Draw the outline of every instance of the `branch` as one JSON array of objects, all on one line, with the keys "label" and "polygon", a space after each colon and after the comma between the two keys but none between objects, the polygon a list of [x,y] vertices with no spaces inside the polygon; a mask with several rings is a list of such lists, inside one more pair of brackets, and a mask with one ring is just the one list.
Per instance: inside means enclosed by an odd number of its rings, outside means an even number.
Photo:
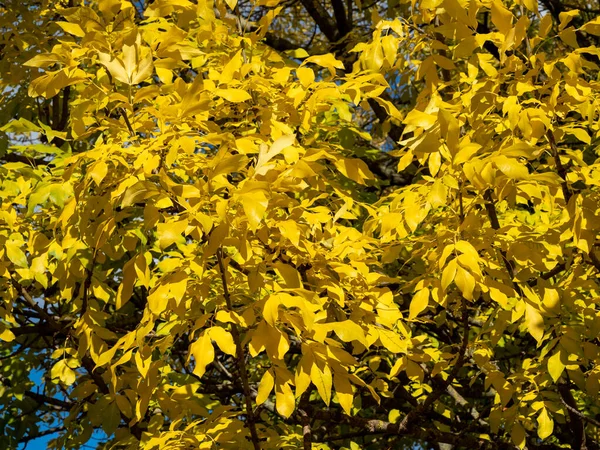
[{"label": "branch", "polygon": [[312,435],[309,417],[307,413],[303,409],[299,409],[298,414],[300,415],[303,428],[303,450],[311,450],[312,446]]},{"label": "branch", "polygon": [[119,111],[124,120],[128,130],[132,139],[137,140],[137,135],[132,126],[130,122],[126,112],[124,108],[119,108]]},{"label": "branch", "polygon": [[[256,428],[255,419],[252,407],[251,390],[249,384],[244,352],[237,323],[232,323],[231,328],[232,336],[236,346],[236,357],[238,368],[242,382],[244,393],[245,406],[246,410],[247,424],[250,431],[252,443],[255,450],[260,450],[259,438]],[[228,288],[223,261],[222,248],[218,247],[216,254],[224,292],[224,296],[227,307],[231,312],[232,304]]]},{"label": "branch", "polygon": [[27,391],[23,394],[40,404],[47,404],[59,407],[67,410],[71,408],[74,404],[59,399],[30,391]]},{"label": "branch", "polygon": [[560,177],[563,181],[561,185],[565,202],[568,203],[572,195],[567,182],[567,174],[566,170],[560,161],[560,157],[558,148],[552,131],[548,130],[546,134],[548,141],[550,145],[552,155],[555,161],[557,172]]},{"label": "branch", "polygon": [[575,401],[567,384],[558,384],[558,390],[561,401],[567,409],[572,429],[574,441],[574,449],[577,450],[587,449],[586,443],[585,426],[582,420],[584,416],[580,413],[576,407]]},{"label": "branch", "polygon": [[584,415],[576,408],[575,401],[570,391],[569,386],[565,384],[560,384],[558,388],[561,400],[563,404],[568,410],[576,415],[585,421],[591,424],[600,429],[600,422],[592,418],[588,417]]},{"label": "branch", "polygon": [[592,263],[599,272],[600,272],[600,260],[596,255],[594,252],[594,249],[593,246],[589,253],[589,256],[592,262]]},{"label": "branch", "polygon": [[336,42],[340,37],[339,32],[334,23],[333,20],[327,11],[319,1],[320,0],[300,0],[302,4],[313,19],[330,42]]},{"label": "branch", "polygon": [[[492,228],[496,231],[500,229],[499,221],[492,196],[492,189],[488,189],[484,192],[485,208]],[[522,294],[522,290],[514,280],[514,268],[510,261],[507,258],[506,252],[501,249],[499,251],[512,283],[517,293],[520,295]]]},{"label": "branch", "polygon": [[430,442],[440,442],[459,446],[471,449],[500,450],[509,449],[514,450],[514,445],[500,442],[493,442],[475,437],[458,434],[431,429],[401,428],[401,424],[393,423],[375,419],[367,419],[359,417],[350,417],[348,416],[338,417],[326,411],[313,411],[313,417],[321,420],[332,421],[339,423],[341,421],[346,422],[356,428],[360,428],[360,431],[341,435],[327,436],[320,440],[326,442],[364,437],[371,435],[381,434],[401,436],[409,436],[418,439]]},{"label": "branch", "polygon": [[[373,111],[378,120],[382,123],[390,119],[390,117],[385,108],[378,103],[375,99],[369,97],[368,101],[369,105]],[[396,143],[400,140],[403,131],[403,127],[390,123],[390,130],[387,135]]]},{"label": "branch", "polygon": [[85,268],[86,276],[84,282],[81,287],[82,291],[82,296],[81,317],[86,313],[88,305],[88,293],[91,286],[93,274],[93,267],[95,263],[95,254],[90,264],[92,268]]},{"label": "branch", "polygon": [[70,86],[66,86],[63,92],[62,109],[61,117],[57,127],[57,131],[64,131],[68,122],[69,116],[69,106],[70,90]]},{"label": "branch", "polygon": [[59,426],[57,427],[49,428],[45,430],[41,431],[38,432],[29,436],[19,438],[19,442],[20,444],[27,443],[33,440],[46,436],[53,434],[58,433],[65,430],[65,426]]},{"label": "branch", "polygon": [[[553,277],[564,271],[567,267],[565,263],[559,263],[553,269],[548,272],[539,274],[539,278],[544,280],[548,280]],[[531,279],[527,282],[529,286],[535,286],[537,282],[537,279],[533,278],[535,279]],[[600,265],[598,268],[600,272]],[[591,256],[591,251],[590,254]]]},{"label": "branch", "polygon": [[[110,389],[100,374],[96,373],[94,369],[95,364],[89,356],[85,356],[81,359],[82,365],[88,373],[102,394],[106,395],[110,393]],[[138,423],[132,425],[128,425],[128,427],[132,434],[136,439],[141,440],[143,430]],[[129,424],[130,420],[123,412],[119,411],[121,420],[126,424]]]},{"label": "branch", "polygon": [[468,315],[468,309],[466,303],[467,299],[461,298],[462,321],[463,337],[457,360],[447,378],[438,386],[432,391],[423,403],[408,413],[401,422],[398,427],[398,433],[408,429],[414,419],[417,419],[420,414],[428,410],[433,404],[447,389],[449,387],[464,364],[466,352],[468,345],[469,326]]},{"label": "branch", "polygon": [[331,0],[332,5],[337,26],[340,37],[344,36],[350,31],[350,27],[347,20],[347,16],[343,0]]},{"label": "branch", "polygon": [[4,155],[0,156],[0,160],[4,161],[7,163],[21,163],[35,167],[39,165],[45,165],[50,164],[51,161],[47,161],[43,158],[34,158],[13,153],[9,153]]},{"label": "branch", "polygon": [[11,276],[11,282],[13,286],[17,291],[25,300],[29,306],[33,308],[40,316],[42,319],[46,320],[51,327],[57,331],[62,330],[62,327],[55,321],[53,317],[49,314],[35,302],[31,296],[23,286],[15,279]]}]

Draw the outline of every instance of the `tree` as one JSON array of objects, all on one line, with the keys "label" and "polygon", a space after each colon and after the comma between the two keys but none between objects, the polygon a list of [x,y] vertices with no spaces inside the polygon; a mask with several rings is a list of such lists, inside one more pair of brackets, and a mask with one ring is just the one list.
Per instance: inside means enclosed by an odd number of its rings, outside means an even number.
[{"label": "tree", "polygon": [[436,0],[355,2],[306,0],[156,0],[152,2],[10,0],[1,4],[0,83],[4,100],[0,106],[0,360],[1,448],[11,448],[49,434],[53,448],[83,448],[97,429],[106,435],[99,448],[132,449],[236,448],[373,449],[385,448],[598,449],[600,436],[600,269],[599,60],[600,22],[597,2]]}]

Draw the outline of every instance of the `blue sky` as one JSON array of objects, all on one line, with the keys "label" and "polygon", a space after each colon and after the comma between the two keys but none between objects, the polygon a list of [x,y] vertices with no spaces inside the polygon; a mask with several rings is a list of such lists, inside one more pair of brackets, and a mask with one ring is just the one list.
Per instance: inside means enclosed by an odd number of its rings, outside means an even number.
[{"label": "blue sky", "polygon": [[[20,444],[16,450],[47,450],[49,441],[57,437],[57,434],[52,434],[50,435],[41,437],[37,439],[29,441],[27,444]],[[101,431],[96,431],[86,445],[81,448],[91,449],[95,449],[98,443],[102,442],[107,436]],[[41,389],[43,381],[43,376],[44,372],[39,370],[34,370],[30,372],[29,377],[35,384],[32,390],[36,391],[38,387]],[[45,430],[42,427],[40,431]]]}]

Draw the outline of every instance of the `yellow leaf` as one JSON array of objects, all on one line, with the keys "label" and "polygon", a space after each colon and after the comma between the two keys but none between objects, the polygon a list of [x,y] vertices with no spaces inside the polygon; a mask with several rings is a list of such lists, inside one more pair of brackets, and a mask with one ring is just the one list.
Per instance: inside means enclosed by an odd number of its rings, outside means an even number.
[{"label": "yellow leaf", "polygon": [[323,370],[319,368],[316,362],[311,367],[310,377],[312,382],[316,387],[319,394],[328,407],[331,400],[332,381],[333,382],[331,370],[328,365],[325,364]]},{"label": "yellow leaf", "polygon": [[448,287],[454,280],[456,275],[458,265],[456,260],[454,259],[447,264],[442,273],[441,283],[442,285],[442,289],[445,291]]},{"label": "yellow leaf", "polygon": [[[308,52],[305,49],[301,48],[295,48],[297,49],[287,50],[284,53],[289,56],[295,59],[302,59],[306,58],[310,56]],[[272,6],[276,6],[279,2],[281,0],[265,0],[268,2],[272,2],[276,3]]]},{"label": "yellow leaf", "polygon": [[434,125],[437,120],[437,116],[414,109],[408,113],[403,122],[407,125],[411,125],[416,127],[420,127],[424,129],[428,129]]},{"label": "yellow leaf", "polygon": [[275,294],[271,294],[267,299],[263,307],[263,316],[268,324],[274,327],[276,322],[279,317],[279,306],[281,302],[280,298]]},{"label": "yellow leaf", "polygon": [[526,435],[525,430],[519,422],[515,422],[511,429],[511,439],[513,443],[521,449],[525,447],[526,439],[525,441]]},{"label": "yellow leaf", "polygon": [[354,158],[345,158],[339,157],[334,162],[337,169],[346,177],[360,184],[366,184],[364,180],[371,179],[376,179],[365,162],[360,159]]},{"label": "yellow leaf", "polygon": [[238,194],[237,199],[242,205],[245,214],[247,218],[250,229],[254,231],[258,226],[262,220],[267,209],[269,201],[266,192],[260,188],[250,188],[244,189],[243,193]]},{"label": "yellow leaf", "polygon": [[228,101],[235,103],[243,102],[252,99],[251,95],[247,92],[245,90],[233,88],[227,89],[216,89],[215,94],[223,98]]},{"label": "yellow leaf", "polygon": [[456,260],[462,268],[467,269],[472,274],[476,274],[480,276],[482,275],[479,265],[479,258],[477,255],[469,254],[460,254],[456,259]]},{"label": "yellow leaf", "polygon": [[288,383],[280,383],[278,382],[275,387],[276,397],[276,408],[279,414],[286,418],[290,416],[294,410],[295,406],[295,398],[292,390]]},{"label": "yellow leaf", "polygon": [[424,219],[428,216],[429,208],[424,206],[417,203],[406,202],[406,204],[411,206],[406,209],[404,217],[407,224],[412,232],[416,231],[416,230]]},{"label": "yellow leaf", "polygon": [[116,403],[119,409],[123,414],[125,417],[130,418],[134,416],[131,404],[125,395],[117,395],[116,398]]},{"label": "yellow leaf", "polygon": [[542,408],[541,412],[537,419],[538,425],[538,434],[539,438],[543,440],[552,435],[554,426],[554,423],[552,419],[549,415],[546,408]]},{"label": "yellow leaf", "polygon": [[526,166],[517,161],[515,158],[509,158],[503,155],[499,155],[494,158],[493,161],[496,167],[508,177],[512,179],[516,179],[518,180],[527,178],[529,176],[529,172]]},{"label": "yellow leaf", "polygon": [[113,59],[110,54],[103,53],[99,52],[98,54],[100,63],[106,67],[113,78],[125,84],[129,84],[129,80],[128,75],[122,62],[120,59],[116,58]]},{"label": "yellow leaf", "polygon": [[415,294],[413,297],[409,307],[409,320],[416,318],[419,314],[427,308],[429,300],[429,288],[425,287]]},{"label": "yellow leaf", "polygon": [[421,366],[417,363],[411,359],[407,359],[406,372],[407,376],[411,379],[422,383],[424,378],[424,372]]},{"label": "yellow leaf", "polygon": [[94,164],[92,168],[89,173],[92,178],[98,187],[108,172],[108,167],[105,161],[101,160]]},{"label": "yellow leaf", "polygon": [[456,165],[463,163],[469,160],[472,156],[476,154],[481,147],[479,144],[473,143],[460,144],[460,149],[454,157],[453,160],[453,164]]},{"label": "yellow leaf", "polygon": [[236,354],[236,346],[233,339],[231,334],[223,328],[218,326],[214,326],[207,330],[207,332],[212,340],[216,342],[218,346],[223,352],[233,356],[237,355]]},{"label": "yellow leaf", "polygon": [[15,335],[14,334],[10,329],[6,328],[4,328],[0,333],[0,340],[7,342],[10,342],[14,340],[15,339]]},{"label": "yellow leaf", "polygon": [[301,67],[297,69],[296,70],[296,75],[298,78],[303,87],[307,88],[309,86],[313,83],[315,79],[315,75],[313,70],[309,68],[305,67]]},{"label": "yellow leaf", "polygon": [[493,0],[491,7],[491,16],[493,24],[495,25],[502,34],[507,35],[512,27],[512,20],[513,16],[511,12],[505,8],[501,0]]},{"label": "yellow leaf", "polygon": [[165,249],[174,243],[184,243],[185,239],[182,235],[186,229],[188,224],[188,220],[180,220],[182,221],[162,223],[157,225],[157,236],[159,241],[159,245],[161,249]]},{"label": "yellow leaf", "polygon": [[407,349],[407,345],[406,341],[401,340],[399,336],[395,332],[382,328],[378,329],[379,338],[383,346],[388,350],[393,353],[406,353]]},{"label": "yellow leaf", "polygon": [[528,303],[526,303],[526,317],[527,329],[531,335],[535,338],[538,343],[541,341],[544,335],[544,323],[543,318],[539,312],[532,306]]},{"label": "yellow leaf", "polygon": [[555,383],[559,380],[565,368],[565,366],[561,359],[561,354],[560,350],[553,355],[548,359],[547,363],[548,371],[552,378]]},{"label": "yellow leaf", "polygon": [[466,255],[467,255],[476,260],[479,260],[479,255],[477,251],[470,242],[462,240],[459,240],[455,245],[456,250],[457,250]]},{"label": "yellow leaf", "polygon": [[336,75],[336,69],[344,70],[344,66],[342,62],[336,59],[333,54],[329,53],[322,55],[318,55],[312,56],[304,60],[302,66],[308,63],[312,63],[328,69],[333,77]]},{"label": "yellow leaf", "polygon": [[310,374],[311,368],[314,363],[314,359],[311,352],[305,353],[303,349],[303,355],[299,363],[296,368],[295,375],[296,398],[300,397],[306,390],[310,384]]},{"label": "yellow leaf", "polygon": [[598,17],[593,20],[583,25],[580,29],[581,31],[585,31],[587,33],[592,34],[596,36],[600,36],[600,17]]},{"label": "yellow leaf", "polygon": [[[47,53],[41,54],[35,56],[29,60],[22,64],[25,66],[31,67],[46,68],[54,64],[63,61],[59,55],[52,53]],[[36,125],[30,124],[34,126]]]},{"label": "yellow leaf", "polygon": [[237,0],[225,0],[225,1],[229,7],[232,11],[234,10],[237,4]]},{"label": "yellow leaf", "polygon": [[523,0],[523,2],[526,8],[530,11],[536,13],[538,13],[538,4],[537,0]]},{"label": "yellow leaf", "polygon": [[433,184],[427,198],[432,207],[435,208],[445,206],[447,202],[447,188],[439,178]]},{"label": "yellow leaf", "polygon": [[216,320],[222,323],[234,323],[241,326],[245,328],[248,324],[243,316],[238,315],[235,311],[229,311],[219,310],[215,316]]},{"label": "yellow leaf", "polygon": [[267,356],[272,360],[281,360],[286,354],[290,347],[289,339],[287,335],[275,327],[266,325],[264,330],[265,336],[265,344]]},{"label": "yellow leaf", "polygon": [[150,286],[150,272],[146,258],[144,254],[138,254],[134,266],[138,284],[145,286],[148,289]]},{"label": "yellow leaf", "polygon": [[248,159],[245,155],[241,154],[234,155],[227,155],[220,158],[216,157],[214,158],[215,163],[212,167],[211,177],[213,179],[219,175],[227,175],[233,172],[236,172],[242,169],[248,163]]},{"label": "yellow leaf", "polygon": [[22,267],[28,267],[28,262],[27,258],[25,254],[21,249],[19,244],[13,241],[8,241],[5,245],[6,254],[10,261],[17,266]]},{"label": "yellow leaf", "polygon": [[588,133],[584,129],[580,128],[573,128],[571,129],[565,130],[567,134],[569,134],[575,136],[578,140],[583,142],[587,144],[591,144],[591,139]]},{"label": "yellow leaf", "polygon": [[132,295],[135,281],[136,281],[135,264],[135,258],[125,263],[122,270],[123,274],[122,281],[118,288],[116,299],[116,303],[115,307],[118,310],[124,306],[128,302]]},{"label": "yellow leaf", "polygon": [[300,240],[301,234],[301,230],[298,226],[297,222],[293,220],[287,220],[279,223],[278,227],[280,232],[283,237],[289,240],[294,246],[298,247]]},{"label": "yellow leaf", "polygon": [[413,150],[409,150],[401,157],[398,163],[398,167],[397,168],[398,172],[400,172],[407,168],[412,162],[414,158]]},{"label": "yellow leaf", "polygon": [[383,50],[384,55],[386,60],[390,66],[393,66],[396,60],[398,49],[399,39],[391,35],[387,35],[382,38],[381,43]]},{"label": "yellow leaf", "polygon": [[365,47],[363,51],[363,60],[366,64],[367,68],[377,73],[381,68],[383,64],[384,60],[384,55],[382,46],[380,41],[376,40]]},{"label": "yellow leaf", "polygon": [[154,69],[152,55],[148,54],[136,63],[136,68],[132,74],[130,79],[130,83],[134,85],[138,84],[144,81],[152,75]]},{"label": "yellow leaf", "polygon": [[332,324],[331,327],[335,333],[342,341],[347,342],[351,342],[355,340],[362,343],[366,346],[366,342],[364,330],[355,322],[350,320],[344,320],[346,321],[337,322]]},{"label": "yellow leaf", "polygon": [[559,14],[559,31],[561,31],[571,22],[573,18],[579,16],[580,12],[578,9],[573,9],[568,11],[564,11]]},{"label": "yellow leaf", "polygon": [[121,207],[123,208],[136,204],[134,203],[142,202],[147,199],[158,195],[159,194],[158,190],[154,184],[147,181],[139,181],[134,184],[126,189],[123,195],[123,198],[121,202]]},{"label": "yellow leaf", "polygon": [[255,169],[255,174],[261,175],[265,175],[269,170],[275,166],[274,164],[268,164],[270,160],[287,148],[293,145],[295,141],[295,135],[287,135],[276,139],[268,151],[266,145],[261,145]]},{"label": "yellow leaf", "polygon": [[544,38],[548,33],[551,29],[553,21],[552,19],[552,15],[548,12],[542,18],[540,22],[539,29],[539,37]]},{"label": "yellow leaf", "polygon": [[208,333],[204,332],[190,347],[190,355],[194,357],[195,365],[193,371],[194,374],[200,378],[204,375],[207,365],[213,362],[215,354],[214,353],[214,348]]},{"label": "yellow leaf", "polygon": [[75,23],[63,22],[56,22],[56,24],[60,26],[64,31],[72,35],[79,37],[83,37],[85,36],[85,32],[79,25]]},{"label": "yellow leaf", "polygon": [[461,291],[465,299],[469,300],[473,300],[473,293],[475,286],[475,280],[472,274],[457,264],[456,273],[454,281],[457,286]]},{"label": "yellow leaf", "polygon": [[266,401],[272,390],[274,386],[274,378],[273,374],[271,370],[267,370],[264,374],[260,382],[258,389],[256,400],[256,404],[260,405]]},{"label": "yellow leaf", "polygon": [[338,402],[346,414],[350,416],[353,403],[353,389],[348,377],[335,372],[333,382]]},{"label": "yellow leaf", "polygon": [[286,288],[291,289],[302,288],[302,283],[301,278],[299,272],[294,268],[288,264],[279,262],[274,265],[274,267],[284,280]]},{"label": "yellow leaf", "polygon": [[388,417],[388,421],[392,423],[397,423],[399,422],[402,415],[398,409],[393,409],[389,412]]},{"label": "yellow leaf", "polygon": [[[70,366],[74,360],[70,359],[61,359],[52,367],[50,375],[52,379],[58,379],[68,386],[72,385],[76,379],[76,373]],[[74,366],[77,367],[77,365]]]}]

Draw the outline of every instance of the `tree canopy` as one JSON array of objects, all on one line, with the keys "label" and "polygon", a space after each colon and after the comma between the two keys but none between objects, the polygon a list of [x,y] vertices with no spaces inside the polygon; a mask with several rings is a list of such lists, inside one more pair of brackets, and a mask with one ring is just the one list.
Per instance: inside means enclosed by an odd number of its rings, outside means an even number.
[{"label": "tree canopy", "polygon": [[0,13],[0,448],[14,449],[41,436],[51,436],[50,448],[157,449],[516,449],[600,449],[600,22],[598,1],[522,0],[140,0],[1,0]]}]

